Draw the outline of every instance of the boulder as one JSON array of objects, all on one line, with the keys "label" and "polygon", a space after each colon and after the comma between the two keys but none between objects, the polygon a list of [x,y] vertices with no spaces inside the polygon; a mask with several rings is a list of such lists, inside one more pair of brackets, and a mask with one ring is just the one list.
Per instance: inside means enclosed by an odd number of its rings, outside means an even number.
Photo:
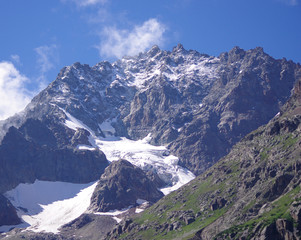
[{"label": "boulder", "polygon": [[151,181],[143,171],[139,168],[133,165],[129,162],[125,160],[118,160],[120,161],[113,162],[106,168],[104,173],[99,180],[91,199],[91,204],[90,209],[101,212],[106,212],[112,210],[121,209],[136,205],[136,201],[139,199],[143,199],[153,203],[157,201],[162,197],[163,197],[163,193],[157,189],[156,184]]}]

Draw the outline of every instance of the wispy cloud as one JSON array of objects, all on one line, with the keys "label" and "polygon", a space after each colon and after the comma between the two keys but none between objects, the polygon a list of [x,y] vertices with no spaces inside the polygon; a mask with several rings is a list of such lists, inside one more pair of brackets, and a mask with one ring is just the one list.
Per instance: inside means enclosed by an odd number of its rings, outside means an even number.
[{"label": "wispy cloud", "polygon": [[37,80],[38,81],[40,86],[40,90],[45,87],[48,81],[47,80],[46,73],[55,67],[55,66],[58,62],[59,57],[58,54],[58,47],[54,44],[49,46],[46,45],[35,48],[35,51],[37,55],[37,64],[39,71],[39,76]]},{"label": "wispy cloud", "polygon": [[21,64],[20,57],[19,55],[15,54],[14,54],[10,56],[11,60],[17,64]]},{"label": "wispy cloud", "polygon": [[298,4],[298,0],[277,0],[280,1],[290,6],[297,6]]},{"label": "wispy cloud", "polygon": [[288,0],[288,4],[292,6],[294,6],[298,5],[298,0]]},{"label": "wispy cloud", "polygon": [[108,0],[62,0],[60,1],[67,2],[67,1],[75,3],[78,7],[83,7],[92,6],[100,4],[102,5],[108,2]]},{"label": "wispy cloud", "polygon": [[[63,2],[75,3],[79,7],[78,9],[91,28],[90,32],[99,35],[100,40],[98,44],[94,45],[99,51],[100,58],[106,57],[109,58],[120,58],[127,55],[134,55],[144,51],[154,45],[163,45],[165,41],[165,33],[167,29],[166,25],[162,23],[155,18],[151,18],[140,24],[133,24],[129,18],[127,11],[113,12],[109,8],[111,0],[60,0]],[[85,11],[87,6],[94,6],[93,11]]]},{"label": "wispy cloud", "polygon": [[32,97],[31,93],[26,91],[25,85],[29,80],[28,78],[20,73],[11,62],[4,61],[0,63],[0,94],[1,98],[0,105],[0,119],[5,119],[15,113],[20,111],[28,104]]},{"label": "wispy cloud", "polygon": [[156,19],[153,18],[146,21],[141,25],[137,25],[131,30],[118,29],[115,27],[105,27],[100,35],[101,42],[98,48],[101,56],[111,57],[115,57],[119,58],[128,55],[135,55],[145,50],[155,44],[160,45],[164,43],[164,33],[166,29],[165,25],[161,23]]},{"label": "wispy cloud", "polygon": [[114,18],[111,13],[110,13],[106,7],[99,7],[96,12],[87,16],[86,17],[87,22],[91,24],[105,24],[107,23]]}]

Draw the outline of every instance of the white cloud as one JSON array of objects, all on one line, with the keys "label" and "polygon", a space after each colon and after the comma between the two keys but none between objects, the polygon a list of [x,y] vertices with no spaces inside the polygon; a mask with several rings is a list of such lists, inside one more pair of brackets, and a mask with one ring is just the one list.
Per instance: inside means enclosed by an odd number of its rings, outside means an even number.
[{"label": "white cloud", "polygon": [[103,4],[107,3],[108,0],[62,0],[63,2],[70,1],[74,2],[77,6],[82,7],[93,6],[99,4],[103,5]]},{"label": "white cloud", "polygon": [[54,44],[49,46],[45,45],[34,49],[37,54],[37,64],[39,69],[39,73],[40,75],[37,80],[38,81],[40,86],[40,90],[46,86],[47,82],[46,73],[55,67],[55,64],[59,63],[58,62],[58,53],[57,46]]},{"label": "white cloud", "polygon": [[136,25],[131,31],[127,30],[118,29],[114,27],[105,27],[100,35],[101,39],[101,43],[98,47],[100,52],[100,55],[108,57],[115,57],[120,58],[126,55],[135,55],[146,50],[148,48],[155,44],[159,45],[164,43],[164,37],[163,35],[166,30],[166,27],[156,19],[149,19],[141,25]]},{"label": "white cloud", "polygon": [[[53,69],[58,61],[58,53],[56,45],[52,45],[48,46],[41,46],[35,49],[34,49],[37,55],[37,64],[39,75],[34,81],[30,81],[26,76],[20,73],[13,63],[8,61],[4,61],[0,62],[0,120],[6,119],[8,117],[24,109],[24,108],[30,101],[35,94],[47,85],[47,80],[46,76],[47,72]],[[21,64],[19,55],[14,54],[9,57],[15,64]],[[29,92],[28,87],[30,85],[36,85],[29,88],[30,90]]]},{"label": "white cloud", "polygon": [[28,104],[32,97],[31,93],[27,92],[25,89],[25,83],[29,81],[27,77],[21,74],[20,73],[11,62],[2,61],[4,62],[0,62],[0,95],[1,99],[0,104],[0,119],[5,119],[10,116],[24,109],[24,107]]}]

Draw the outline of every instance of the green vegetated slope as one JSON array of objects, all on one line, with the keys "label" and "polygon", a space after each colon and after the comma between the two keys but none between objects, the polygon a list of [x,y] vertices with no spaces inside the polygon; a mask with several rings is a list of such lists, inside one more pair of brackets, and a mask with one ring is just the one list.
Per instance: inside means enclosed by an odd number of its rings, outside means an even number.
[{"label": "green vegetated slope", "polygon": [[295,87],[293,95],[287,104],[283,107],[283,111],[266,125],[247,135],[244,139],[234,146],[230,153],[207,171],[177,191],[170,194],[139,215],[120,224],[106,237],[110,239],[239,239],[298,239],[300,235],[301,223],[301,194],[300,187],[301,177],[301,100],[300,82]]}]

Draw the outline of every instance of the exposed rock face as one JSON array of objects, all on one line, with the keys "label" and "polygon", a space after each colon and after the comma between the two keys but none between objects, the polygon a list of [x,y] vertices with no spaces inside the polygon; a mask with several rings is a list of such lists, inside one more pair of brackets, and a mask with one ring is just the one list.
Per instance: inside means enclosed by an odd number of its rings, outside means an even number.
[{"label": "exposed rock face", "polygon": [[17,215],[16,210],[6,197],[5,198],[1,193],[0,196],[0,226],[5,225],[13,225],[21,223],[21,222]]},{"label": "exposed rock face", "polygon": [[92,151],[84,150],[79,150],[70,147],[58,148],[56,138],[50,130],[40,121],[30,119],[19,129],[11,127],[0,145],[0,192],[4,192],[15,187],[20,183],[33,183],[36,179],[48,181],[62,181],[78,183],[86,183],[97,180],[108,165],[105,155],[99,150]]},{"label": "exposed rock face", "polygon": [[170,144],[170,149],[179,156],[185,166],[189,166],[189,169],[196,168],[195,173],[201,173],[209,166],[227,153],[234,143],[235,143],[244,136],[261,125],[268,122],[279,110],[279,106],[285,103],[290,94],[292,86],[300,74],[300,70],[292,68],[292,65],[284,60],[276,61],[263,52],[262,48],[258,48],[249,51],[245,51],[236,47],[228,53],[221,54],[220,59],[219,78],[213,84],[208,93],[202,101],[202,107],[197,114],[185,127],[178,138]]},{"label": "exposed rock face", "polygon": [[97,211],[101,212],[105,212],[118,209],[119,210],[127,207],[137,205],[136,201],[139,199],[143,199],[153,203],[157,201],[163,197],[163,193],[158,190],[156,185],[152,182],[140,168],[134,166],[126,160],[118,160],[120,161],[113,162],[106,169],[104,173],[101,177],[93,194],[91,200],[91,204],[90,208]]},{"label": "exposed rock face", "polygon": [[263,229],[260,235],[260,236],[254,238],[254,240],[256,239],[261,240],[259,239],[272,240],[294,240],[298,239],[294,236],[294,230],[293,223],[290,221],[283,219],[278,219],[276,222],[271,224]]},{"label": "exposed rock face", "polygon": [[[297,83],[293,95],[280,113],[266,125],[249,134],[232,148],[229,154],[208,170],[189,183],[178,190],[166,196],[151,207],[144,213],[131,219],[132,223],[118,235],[113,231],[107,235],[107,239],[163,239],[167,237],[173,239],[189,238],[194,240],[229,239],[245,240],[250,239],[254,240],[269,239],[284,239],[291,240],[300,239],[301,221],[301,167],[300,158],[301,152],[300,148],[301,142],[301,116],[299,111],[301,104],[301,93],[298,89],[299,83]],[[147,224],[142,224],[139,218],[148,219]],[[149,232],[153,233],[150,238]]]}]

